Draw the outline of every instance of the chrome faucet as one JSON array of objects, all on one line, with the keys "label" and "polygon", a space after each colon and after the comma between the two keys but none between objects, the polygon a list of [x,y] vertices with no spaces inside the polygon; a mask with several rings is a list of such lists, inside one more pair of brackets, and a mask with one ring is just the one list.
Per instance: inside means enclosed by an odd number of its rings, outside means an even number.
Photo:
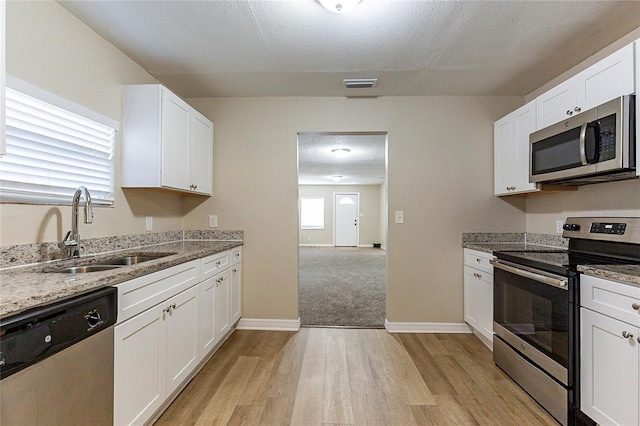
[{"label": "chrome faucet", "polygon": [[78,230],[78,210],[81,196],[84,195],[85,203],[84,207],[85,215],[85,223],[93,223],[93,211],[90,193],[87,188],[83,186],[79,186],[76,190],[73,197],[72,204],[71,229],[59,244],[60,249],[66,250],[69,258],[75,258],[80,257],[80,236]]}]

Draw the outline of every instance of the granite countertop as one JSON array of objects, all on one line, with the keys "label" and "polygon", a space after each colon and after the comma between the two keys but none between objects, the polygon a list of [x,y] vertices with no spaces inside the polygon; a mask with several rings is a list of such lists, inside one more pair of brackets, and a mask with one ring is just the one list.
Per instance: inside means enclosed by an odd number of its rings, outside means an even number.
[{"label": "granite countertop", "polygon": [[[113,285],[196,259],[204,257],[242,245],[243,241],[193,241],[180,241],[86,257],[78,259],[60,261],[21,267],[0,271],[1,296],[0,301],[0,317],[5,317],[35,307],[44,305],[100,288]],[[103,271],[82,274],[48,273],[52,269],[91,264],[123,255],[167,254],[167,256],[134,265]]]},{"label": "granite countertop", "polygon": [[567,250],[563,247],[558,247],[522,242],[495,242],[487,243],[472,242],[468,243],[463,243],[463,247],[484,252],[491,253],[495,251],[538,251],[561,250]]},{"label": "granite countertop", "polygon": [[624,283],[633,285],[640,286],[640,265],[579,265],[577,270],[588,275],[596,276],[601,278],[613,280]]}]

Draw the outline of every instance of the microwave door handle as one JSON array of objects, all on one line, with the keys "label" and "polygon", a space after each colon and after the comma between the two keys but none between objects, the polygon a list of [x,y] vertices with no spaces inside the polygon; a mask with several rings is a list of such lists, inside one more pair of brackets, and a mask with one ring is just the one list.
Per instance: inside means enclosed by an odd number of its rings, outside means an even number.
[{"label": "microwave door handle", "polygon": [[586,131],[588,126],[587,122],[583,123],[581,128],[580,135],[579,145],[581,164],[583,165],[587,165],[588,163],[586,156]]},{"label": "microwave door handle", "polygon": [[585,156],[588,163],[591,164],[598,163],[600,155],[601,136],[600,121],[594,121],[587,124],[587,131],[593,128],[593,154],[590,159],[587,155],[587,136],[588,132],[585,132]]}]

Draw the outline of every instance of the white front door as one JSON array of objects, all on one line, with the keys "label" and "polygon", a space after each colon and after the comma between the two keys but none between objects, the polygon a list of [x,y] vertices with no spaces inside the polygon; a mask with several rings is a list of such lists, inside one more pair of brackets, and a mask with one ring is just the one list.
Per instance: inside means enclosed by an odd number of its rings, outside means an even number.
[{"label": "white front door", "polygon": [[334,220],[335,246],[350,246],[354,247],[358,245],[359,207],[359,194],[355,193],[336,193],[334,196]]}]

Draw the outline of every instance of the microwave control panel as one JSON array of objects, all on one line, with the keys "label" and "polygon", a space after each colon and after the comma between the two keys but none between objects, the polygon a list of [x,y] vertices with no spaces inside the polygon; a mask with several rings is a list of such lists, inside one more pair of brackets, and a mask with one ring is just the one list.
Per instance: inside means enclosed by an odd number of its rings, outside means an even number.
[{"label": "microwave control panel", "polygon": [[596,222],[592,222],[590,232],[593,233],[603,234],[607,234],[624,235],[626,228],[626,223],[612,223]]}]

